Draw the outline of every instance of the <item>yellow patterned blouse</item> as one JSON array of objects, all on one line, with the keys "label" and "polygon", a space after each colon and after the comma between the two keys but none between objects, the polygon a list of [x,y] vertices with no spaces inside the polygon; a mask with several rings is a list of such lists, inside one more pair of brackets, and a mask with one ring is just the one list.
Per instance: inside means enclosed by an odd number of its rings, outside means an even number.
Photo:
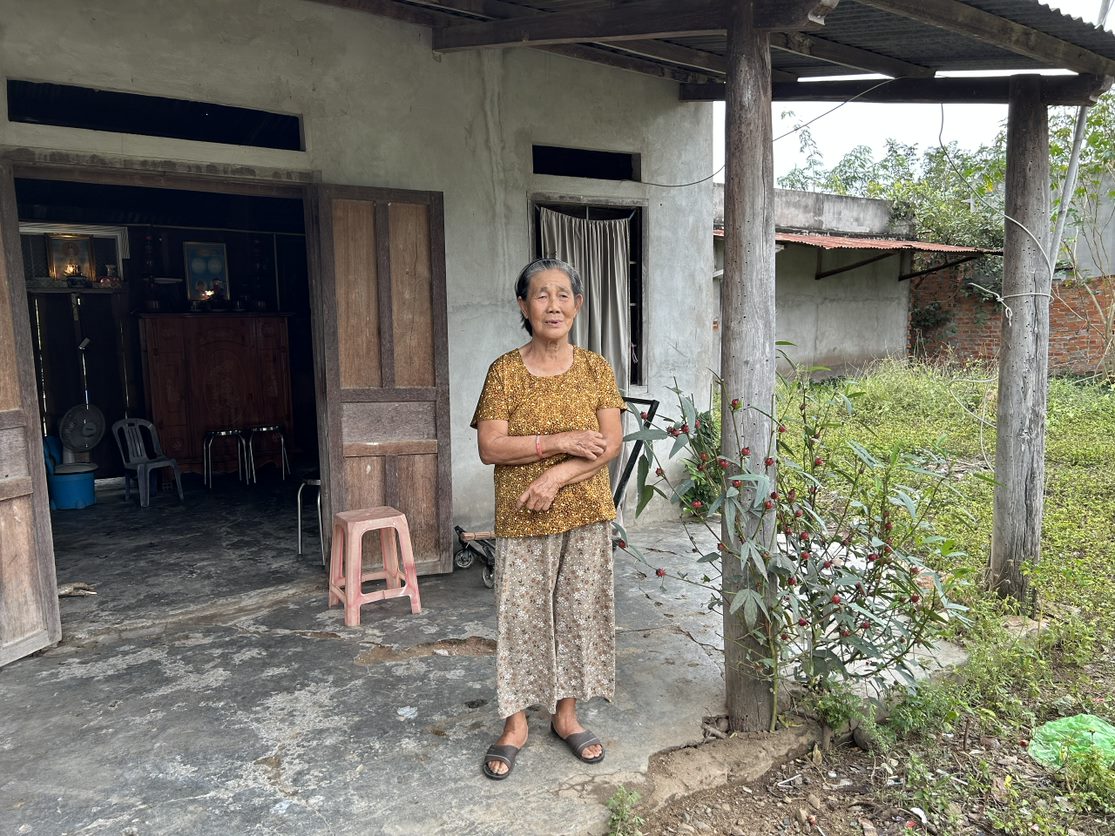
[{"label": "yellow patterned blouse", "polygon": [[[570,431],[599,430],[597,410],[610,408],[625,409],[626,403],[618,391],[613,371],[602,355],[574,346],[574,360],[569,370],[556,376],[538,377],[528,371],[517,349],[502,355],[491,365],[471,424],[474,429],[481,420],[508,421],[508,434],[512,436],[546,435]],[[495,470],[495,523],[497,537],[537,536],[562,533],[588,524],[615,519],[607,467],[587,479],[561,488],[548,512],[530,512],[516,508],[517,499],[542,472],[568,458],[564,453],[536,462],[520,465],[496,465]]]}]

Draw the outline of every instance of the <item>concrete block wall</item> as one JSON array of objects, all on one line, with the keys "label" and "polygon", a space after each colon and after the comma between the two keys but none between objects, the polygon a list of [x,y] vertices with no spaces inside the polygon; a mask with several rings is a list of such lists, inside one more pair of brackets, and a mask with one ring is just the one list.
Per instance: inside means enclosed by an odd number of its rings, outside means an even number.
[{"label": "concrete block wall", "polygon": [[[707,392],[719,348],[709,313],[716,302],[712,252],[713,202],[711,182],[680,188],[533,174],[532,143],[638,153],[645,181],[665,184],[698,182],[712,173],[712,104],[680,102],[673,82],[525,48],[434,54],[429,29],[350,9],[302,0],[88,0],[0,0],[0,151],[46,161],[73,154],[155,170],[167,163],[302,173],[325,183],[436,191],[444,193],[454,507],[454,520],[479,529],[490,523],[493,503],[491,469],[480,463],[470,420],[489,362],[525,341],[513,295],[513,278],[531,255],[531,197],[561,195],[588,202],[631,201],[645,208],[644,359],[649,386],[635,392],[673,401],[667,386]],[[8,122],[4,80],[13,78],[203,101],[302,115],[305,151],[287,151]]]},{"label": "concrete block wall", "polygon": [[[961,267],[927,276],[910,290],[910,350],[914,355],[932,360],[965,360],[994,361],[998,358],[1002,317],[1000,304],[965,291],[966,282],[972,281],[971,270]],[[1087,375],[1095,372],[1103,360],[1105,324],[1101,311],[1110,310],[1115,303],[1115,277],[1091,279],[1088,285],[1095,294],[1095,300],[1084,283],[1062,282],[1055,284],[1050,309],[1049,369],[1051,373]],[[918,328],[919,313],[935,302],[947,320],[934,327]]]}]

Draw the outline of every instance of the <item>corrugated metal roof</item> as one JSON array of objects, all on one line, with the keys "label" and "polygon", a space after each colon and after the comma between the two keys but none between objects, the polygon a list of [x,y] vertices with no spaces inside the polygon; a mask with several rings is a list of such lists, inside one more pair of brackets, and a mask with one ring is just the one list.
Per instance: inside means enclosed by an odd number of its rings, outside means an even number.
[{"label": "corrugated metal roof", "polygon": [[[825,25],[808,33],[813,38],[853,47],[940,71],[975,70],[1022,70],[1049,69],[1048,65],[1002,48],[869,7],[850,0],[844,0],[826,18]],[[1115,60],[1115,35],[1086,22],[1052,9],[1035,0],[963,0],[967,5],[1048,34],[1106,57]],[[804,77],[847,74],[847,68],[808,56],[775,49],[772,53],[772,68]],[[675,43],[719,55],[726,55],[726,38],[706,37],[677,39]]]},{"label": "corrugated metal roof", "polygon": [[[835,249],[848,249],[933,252],[963,254],[995,253],[999,251],[975,247],[902,239],[874,238],[818,233],[806,233],[783,231],[776,231],[775,236],[776,243],[806,245],[828,250]],[[725,231],[721,228],[715,228],[714,237],[723,237]]]}]

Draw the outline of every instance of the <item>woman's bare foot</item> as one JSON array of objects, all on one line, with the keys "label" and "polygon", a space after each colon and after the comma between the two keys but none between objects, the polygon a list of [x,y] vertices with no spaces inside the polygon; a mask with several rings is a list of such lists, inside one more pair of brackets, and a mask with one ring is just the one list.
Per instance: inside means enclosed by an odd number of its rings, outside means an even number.
[{"label": "woman's bare foot", "polygon": [[[570,735],[585,731],[583,727],[579,722],[576,715],[576,698],[565,698],[557,702],[557,711],[551,718],[553,728],[560,737],[565,738]],[[585,748],[581,754],[583,758],[591,760],[600,757],[604,751],[602,745],[594,744]]]},{"label": "woman's bare foot", "polygon": [[[529,731],[525,713],[521,711],[506,718],[503,733],[494,744],[499,745],[510,745],[521,749],[526,743]],[[490,760],[486,762],[490,771],[498,776],[510,771],[508,765],[502,761]]]}]

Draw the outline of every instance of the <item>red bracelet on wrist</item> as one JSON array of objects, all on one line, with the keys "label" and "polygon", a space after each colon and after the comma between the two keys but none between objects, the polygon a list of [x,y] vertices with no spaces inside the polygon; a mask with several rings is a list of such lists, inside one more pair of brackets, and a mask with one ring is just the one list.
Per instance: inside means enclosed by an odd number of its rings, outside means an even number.
[{"label": "red bracelet on wrist", "polygon": [[543,453],[541,443],[541,435],[536,433],[535,442],[536,453],[539,461],[543,459]]}]

